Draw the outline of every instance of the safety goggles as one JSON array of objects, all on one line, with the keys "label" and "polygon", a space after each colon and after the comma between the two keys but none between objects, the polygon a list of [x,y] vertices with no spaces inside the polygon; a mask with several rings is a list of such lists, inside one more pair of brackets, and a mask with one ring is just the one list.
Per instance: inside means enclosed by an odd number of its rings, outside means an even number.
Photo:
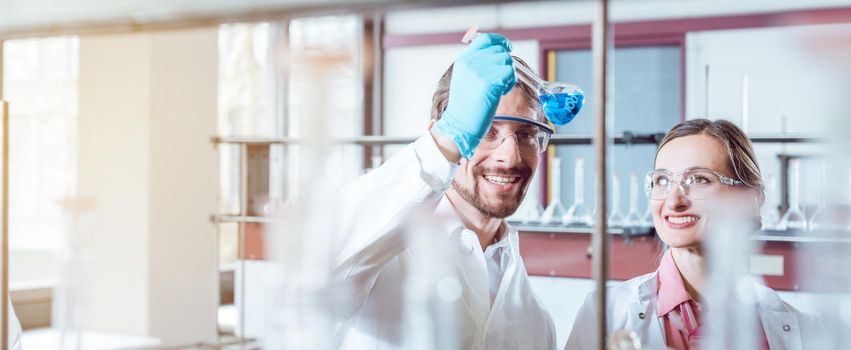
[{"label": "safety goggles", "polygon": [[[494,124],[482,139],[478,147],[487,150],[492,150],[498,147],[509,137],[515,137],[520,152],[526,154],[542,153],[546,149],[550,138],[554,130],[544,123],[525,118],[510,116],[494,116]],[[507,121],[512,122],[510,126],[498,127],[495,124],[498,121]]]},{"label": "safety goggles", "polygon": [[645,192],[648,198],[654,200],[665,200],[674,190],[679,189],[688,199],[706,199],[711,198],[726,188],[737,186],[746,185],[741,180],[733,179],[715,171],[703,168],[694,168],[679,173],[675,173],[665,170],[656,170],[648,172],[645,178]]}]

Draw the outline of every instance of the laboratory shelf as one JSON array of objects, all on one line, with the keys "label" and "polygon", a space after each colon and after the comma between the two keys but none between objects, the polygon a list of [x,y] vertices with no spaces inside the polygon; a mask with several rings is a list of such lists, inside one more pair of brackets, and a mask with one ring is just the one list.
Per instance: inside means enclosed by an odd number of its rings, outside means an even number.
[{"label": "laboratory shelf", "polygon": [[260,223],[269,224],[276,223],[282,220],[277,218],[272,217],[252,216],[228,215],[219,214],[217,215],[211,215],[210,220],[217,223],[223,222],[242,223]]},{"label": "laboratory shelf", "polygon": [[[215,144],[237,144],[260,145],[285,144],[296,144],[305,143],[304,139],[289,137],[261,137],[213,136],[210,141]],[[372,135],[354,137],[338,138],[329,141],[335,144],[383,145],[396,144],[409,144],[417,139],[413,137],[397,137]],[[826,137],[816,135],[796,134],[754,134],[749,136],[753,143],[801,143],[822,142]],[[613,143],[626,145],[635,144],[658,144],[665,136],[665,132],[651,133],[633,133],[628,131],[621,133],[611,134]],[[549,143],[553,145],[592,145],[593,138],[591,134],[552,134]]]},{"label": "laboratory shelf", "polygon": [[812,243],[851,243],[851,232],[835,231],[812,231],[790,230],[762,230],[751,236],[752,240],[770,242]]},{"label": "laboratory shelf", "polygon": [[[261,145],[284,144],[296,144],[305,143],[304,139],[288,137],[269,138],[259,137],[233,137],[215,136],[210,141],[215,144],[238,144]],[[401,144],[408,144],[413,142],[416,138],[406,137],[370,136],[360,136],[356,137],[338,138],[328,141],[334,144],[347,144],[370,145]]]},{"label": "laboratory shelf", "polygon": [[[596,229],[592,227],[582,226],[567,226],[545,225],[526,225],[509,222],[511,224],[521,233],[541,233],[564,234],[592,234]],[[627,229],[611,227],[607,230],[610,235],[627,236],[649,236],[654,234],[654,230],[651,228],[641,228]]]}]

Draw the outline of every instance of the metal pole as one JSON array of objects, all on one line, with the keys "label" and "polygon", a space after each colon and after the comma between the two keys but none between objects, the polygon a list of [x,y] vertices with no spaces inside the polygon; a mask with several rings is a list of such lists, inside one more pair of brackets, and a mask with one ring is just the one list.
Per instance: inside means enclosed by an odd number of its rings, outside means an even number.
[{"label": "metal pole", "polygon": [[[247,254],[245,245],[246,223],[241,221],[238,225],[238,254],[237,258],[240,275],[239,282],[239,289],[238,314],[239,344],[244,347],[246,338],[245,329],[245,292],[246,268],[245,259]],[[248,183],[248,163],[248,153],[246,144],[241,144],[239,148],[240,152],[240,188],[239,192],[240,204],[240,212],[242,216],[248,216]]]},{"label": "metal pole", "polygon": [[597,317],[596,329],[597,333],[597,349],[605,350],[607,332],[606,328],[607,320],[606,310],[607,300],[606,287],[608,267],[608,242],[606,212],[607,205],[606,166],[606,154],[607,144],[606,125],[607,53],[609,42],[608,23],[608,0],[600,0],[598,14],[593,23],[592,43],[594,87],[594,99],[595,116],[594,149],[597,161],[596,168],[597,179],[601,179],[597,188],[596,230],[592,234],[592,247],[593,251],[592,264],[592,274],[595,280],[597,304],[595,310]]},{"label": "metal pole", "polygon": [[0,239],[0,249],[2,249],[2,272],[0,272],[0,315],[0,321],[0,327],[2,327],[0,339],[1,342],[0,349],[4,350],[8,350],[9,334],[8,329],[9,321],[8,317],[9,311],[9,292],[8,288],[9,270],[9,261],[8,257],[9,253],[9,106],[7,101],[0,101],[2,104],[2,127],[3,131],[2,146],[2,188],[2,228],[2,239]]},{"label": "metal pole", "polygon": [[3,72],[4,70],[4,49],[3,51],[4,45],[4,40],[0,39],[0,100],[1,102],[4,98],[4,90],[3,92],[4,84]]}]

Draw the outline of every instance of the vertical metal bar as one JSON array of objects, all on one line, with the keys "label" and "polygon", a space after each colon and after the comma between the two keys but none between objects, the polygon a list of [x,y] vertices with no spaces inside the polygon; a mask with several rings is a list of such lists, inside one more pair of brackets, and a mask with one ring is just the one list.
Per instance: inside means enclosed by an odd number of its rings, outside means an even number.
[{"label": "vertical metal bar", "polygon": [[4,69],[4,45],[5,41],[1,39],[0,40],[0,100],[1,102],[4,98],[4,77],[3,73]]},{"label": "vertical metal bar", "polygon": [[[383,135],[383,77],[383,71],[384,67],[383,58],[383,47],[382,42],[384,31],[384,14],[380,12],[373,14],[372,24],[373,56],[372,65],[372,112],[371,119],[373,135]],[[383,157],[384,146],[374,146],[372,155]],[[374,169],[379,164],[370,164]]]},{"label": "vertical metal bar", "polygon": [[[280,119],[280,132],[275,136],[284,137],[292,136],[289,129],[290,127],[289,99],[291,76],[291,66],[289,29],[290,21],[288,18],[277,23],[275,27],[275,54],[274,61],[278,70],[277,74],[278,78],[276,83],[278,87],[276,101]],[[282,158],[279,163],[280,179],[284,181],[281,185],[281,200],[286,201],[291,198],[293,185],[286,185],[291,183],[292,172],[287,171],[287,164],[292,162],[293,149],[286,144],[283,143],[281,151]]]},{"label": "vertical metal bar", "polygon": [[[381,114],[382,108],[382,85],[383,67],[382,58],[383,50],[381,44],[383,31],[382,16],[381,12],[368,15],[364,15],[361,36],[361,56],[362,60],[361,69],[361,75],[363,91],[363,116],[363,135],[382,135],[382,126]],[[363,145],[363,168],[374,168],[379,165],[372,162],[374,156],[382,155],[383,145]]]},{"label": "vertical metal bar", "polygon": [[2,303],[0,303],[0,327],[2,327],[2,331],[0,331],[0,341],[2,341],[1,350],[8,350],[8,305],[9,301],[8,297],[8,256],[9,252],[8,245],[8,226],[9,210],[8,189],[9,155],[8,149],[9,139],[8,129],[9,121],[9,109],[8,102],[3,100],[4,94],[4,77],[3,73],[4,69],[4,40],[0,40],[0,110],[2,110],[3,145],[2,172],[2,214],[2,238],[0,243],[2,251],[2,272],[0,272],[0,298],[2,298]]},{"label": "vertical metal bar", "polygon": [[[362,93],[362,135],[375,135],[374,130],[373,111],[374,107],[374,88],[374,69],[375,51],[374,49],[377,44],[374,40],[375,22],[367,15],[363,15],[360,35],[359,56],[361,61],[360,68],[360,74]],[[362,170],[376,167],[371,161],[373,154],[373,145],[364,145],[361,150],[362,154]]]},{"label": "vertical metal bar", "polygon": [[9,334],[8,330],[9,320],[9,287],[9,257],[8,259],[9,251],[9,106],[7,101],[0,101],[2,104],[2,127],[3,131],[2,142],[2,186],[2,210],[2,239],[0,239],[0,249],[2,249],[2,272],[0,272],[0,305],[0,321],[0,326],[2,329],[0,339],[2,342],[1,350],[8,350]]},{"label": "vertical metal bar", "polygon": [[792,157],[784,153],[779,155],[778,156],[780,166],[779,177],[780,198],[779,209],[780,213],[783,214],[788,210],[790,205],[789,194],[789,188],[790,184],[789,177],[789,161]]},{"label": "vertical metal bar", "polygon": [[595,280],[597,304],[595,310],[597,317],[596,332],[597,349],[606,350],[606,329],[607,319],[606,310],[607,300],[606,287],[608,267],[608,242],[606,212],[607,205],[606,166],[607,141],[606,128],[607,53],[609,42],[608,0],[600,0],[598,14],[593,23],[592,46],[594,64],[593,69],[594,76],[595,116],[594,149],[597,161],[596,168],[597,178],[601,180],[597,189],[597,195],[596,228],[593,234],[592,241],[593,256],[592,263],[592,272]]},{"label": "vertical metal bar", "polygon": [[[246,222],[242,220],[238,223],[238,258],[240,276],[239,279],[239,304],[238,311],[239,333],[238,338],[241,346],[245,344],[245,276],[246,272],[245,267],[246,250],[245,245]],[[239,173],[240,179],[240,190],[239,194],[240,202],[240,216],[243,217],[247,216],[248,212],[247,208],[248,204],[248,185],[247,183],[248,177],[247,173],[248,169],[248,158],[247,144],[243,143],[239,145],[240,153],[240,169]]]},{"label": "vertical metal bar", "polygon": [[[555,181],[561,181],[561,179],[555,179],[551,176],[552,170],[550,167],[551,159],[556,158],[556,148],[554,144],[550,143],[543,159],[542,164],[544,171],[542,172],[541,181],[543,188],[540,203],[541,201],[542,208],[546,208],[553,198],[551,191],[553,187],[552,183]],[[546,54],[546,62],[545,66],[546,72],[546,79],[549,81],[557,81],[556,76],[557,63],[556,60],[556,50],[548,50]]]}]

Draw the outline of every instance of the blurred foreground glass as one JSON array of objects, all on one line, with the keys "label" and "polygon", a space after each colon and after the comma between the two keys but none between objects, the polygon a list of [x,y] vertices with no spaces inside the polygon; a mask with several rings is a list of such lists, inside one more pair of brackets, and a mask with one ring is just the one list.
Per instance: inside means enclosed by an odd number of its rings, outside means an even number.
[{"label": "blurred foreground glass", "polygon": [[701,334],[701,349],[714,349],[745,350],[757,349],[759,334],[763,332],[759,322],[769,322],[757,316],[758,307],[756,290],[758,282],[751,277],[748,262],[756,247],[750,237],[753,232],[752,218],[746,215],[749,209],[746,203],[725,202],[714,205],[712,220],[704,237],[708,275],[706,278],[704,318],[705,332]]}]

